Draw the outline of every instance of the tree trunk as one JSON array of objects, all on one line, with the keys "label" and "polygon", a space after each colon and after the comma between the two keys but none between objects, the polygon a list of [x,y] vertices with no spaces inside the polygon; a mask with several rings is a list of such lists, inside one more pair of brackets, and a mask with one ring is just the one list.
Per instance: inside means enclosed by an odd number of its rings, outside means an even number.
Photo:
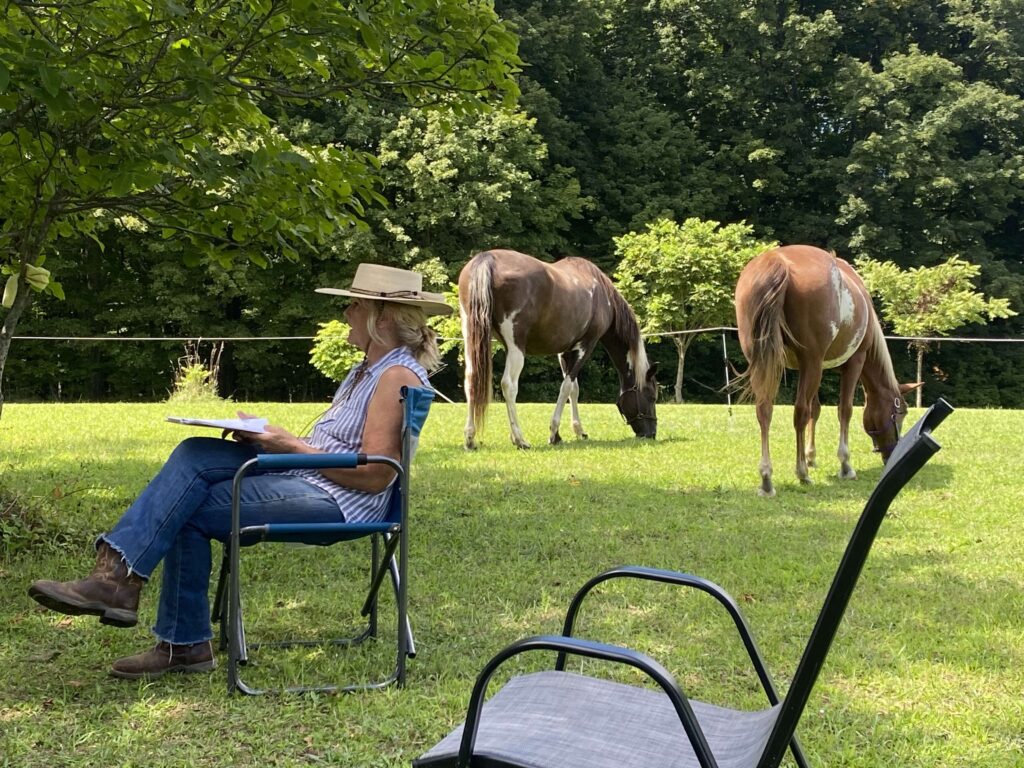
[{"label": "tree trunk", "polygon": [[0,327],[0,419],[2,415],[4,402],[3,389],[3,375],[15,328],[21,316],[31,303],[33,298],[33,291],[25,280],[23,273],[19,277],[18,293],[12,306],[7,312]]},{"label": "tree trunk", "polygon": [[[923,362],[925,350],[923,346],[920,346],[917,351],[917,369],[916,380],[918,383],[923,382],[922,374],[923,372]],[[919,386],[916,390],[916,408],[922,408],[922,392],[923,386]]]},{"label": "tree trunk", "polygon": [[679,404],[683,403],[682,387],[684,378],[685,358],[688,347],[693,337],[689,335],[684,336],[677,336],[671,337],[676,348],[678,356],[678,361],[674,389],[674,402]]}]

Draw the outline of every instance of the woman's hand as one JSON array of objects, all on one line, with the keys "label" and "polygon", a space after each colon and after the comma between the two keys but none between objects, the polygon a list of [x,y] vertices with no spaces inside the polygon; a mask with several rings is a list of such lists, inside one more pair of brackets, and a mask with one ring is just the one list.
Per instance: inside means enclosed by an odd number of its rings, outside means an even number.
[{"label": "woman's hand", "polygon": [[[234,431],[231,435],[232,439],[240,443],[252,445],[261,453],[291,453],[308,452],[309,448],[305,442],[282,427],[268,424],[261,433],[241,431]],[[258,417],[241,411],[237,411],[238,418],[249,419]]]}]

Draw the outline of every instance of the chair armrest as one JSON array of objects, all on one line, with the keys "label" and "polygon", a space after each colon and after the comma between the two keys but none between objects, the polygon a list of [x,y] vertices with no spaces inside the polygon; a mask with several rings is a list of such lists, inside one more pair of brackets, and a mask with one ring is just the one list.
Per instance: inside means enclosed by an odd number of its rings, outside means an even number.
[{"label": "chair armrest", "polygon": [[255,469],[276,470],[303,468],[352,468],[368,464],[385,464],[391,467],[401,480],[404,473],[402,463],[389,456],[357,453],[316,453],[312,454],[258,454],[253,458],[243,463],[235,473],[232,488],[232,520],[230,544],[236,550],[240,540],[240,490],[241,482],[250,471]]},{"label": "chair armrest", "polygon": [[707,741],[687,698],[672,675],[658,662],[645,654],[627,648],[571,637],[546,635],[524,638],[507,646],[492,658],[478,676],[470,700],[459,753],[458,765],[468,767],[472,756],[484,700],[490,679],[499,666],[511,657],[533,650],[549,650],[558,651],[560,655],[570,654],[625,664],[641,670],[659,685],[669,697],[692,744],[703,768],[717,768],[712,757],[706,764],[701,756],[711,754]]},{"label": "chair armrest", "polygon": [[293,453],[281,453],[279,454],[257,454],[255,467],[265,470],[278,470],[304,468],[352,468],[368,463],[366,454],[348,453],[323,453],[315,454]]},{"label": "chair armrest", "polygon": [[[733,621],[769,700],[773,706],[779,703],[779,697],[751,631],[735,599],[720,586],[706,579],[687,573],[641,566],[620,566],[608,570],[594,577],[578,590],[570,604],[563,627],[563,636],[572,637],[575,621],[584,598],[600,583],[616,578],[632,578],[694,588],[711,595],[726,609]],[[565,653],[560,653],[556,660],[556,670],[563,670],[565,665]]]}]

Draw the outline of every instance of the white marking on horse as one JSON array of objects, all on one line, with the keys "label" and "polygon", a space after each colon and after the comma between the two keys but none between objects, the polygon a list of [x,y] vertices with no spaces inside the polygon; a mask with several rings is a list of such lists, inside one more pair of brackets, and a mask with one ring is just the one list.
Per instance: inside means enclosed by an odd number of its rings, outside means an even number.
[{"label": "white marking on horse", "polygon": [[[856,307],[854,297],[838,268],[833,267],[831,277],[832,286],[835,292],[837,303],[839,319],[839,325],[830,322],[833,340],[837,336],[841,328],[855,328],[855,313]],[[832,368],[843,364],[854,354],[859,347],[863,338],[863,333],[853,333],[847,348],[834,358],[822,360],[822,368]]]},{"label": "white marking on horse", "polygon": [[844,325],[851,325],[855,317],[855,305],[853,295],[844,281],[841,281],[838,293],[839,301],[839,315],[840,323]]},{"label": "white marking on horse", "polygon": [[498,324],[498,332],[505,344],[507,348],[514,345],[514,337],[515,319],[520,312],[517,310],[510,313]]}]

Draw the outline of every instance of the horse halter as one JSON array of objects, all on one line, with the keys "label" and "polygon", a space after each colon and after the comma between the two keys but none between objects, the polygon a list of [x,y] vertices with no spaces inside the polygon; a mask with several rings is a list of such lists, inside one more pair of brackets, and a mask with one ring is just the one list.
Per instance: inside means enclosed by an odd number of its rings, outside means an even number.
[{"label": "horse halter", "polygon": [[[637,425],[645,421],[653,421],[656,425],[657,418],[652,414],[644,413],[641,407],[641,401],[639,387],[638,383],[622,391],[616,400],[616,404],[624,420],[633,430],[636,434],[638,432]],[[628,395],[631,393],[635,399],[636,413],[633,417],[626,417],[624,413],[624,404]]]},{"label": "horse halter", "polygon": [[907,408],[904,406],[901,410],[902,400],[901,396],[896,396],[893,400],[892,410],[887,425],[877,430],[864,430],[867,434],[873,437],[879,436],[887,432],[891,429],[895,434],[895,438],[893,441],[881,446],[873,448],[873,452],[882,453],[883,455],[892,451],[898,443],[900,438],[900,431],[897,418],[907,414]]}]

